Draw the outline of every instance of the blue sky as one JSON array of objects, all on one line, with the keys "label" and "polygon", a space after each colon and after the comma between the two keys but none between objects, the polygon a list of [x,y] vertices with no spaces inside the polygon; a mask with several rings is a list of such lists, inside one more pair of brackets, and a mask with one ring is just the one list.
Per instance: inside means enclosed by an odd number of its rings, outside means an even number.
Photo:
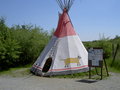
[{"label": "blue sky", "polygon": [[[114,38],[116,34],[120,36],[120,0],[75,0],[75,1],[72,7],[69,12],[72,22],[76,31],[79,35],[82,41],[96,40],[99,39],[99,36],[104,34],[106,38],[107,37]],[[10,26],[14,25],[15,24],[31,24],[39,26],[49,31],[53,28],[56,28],[58,20],[58,11],[61,12],[61,9],[60,9],[55,1],[56,0],[0,0],[0,16],[2,16],[6,18],[6,24]]]}]

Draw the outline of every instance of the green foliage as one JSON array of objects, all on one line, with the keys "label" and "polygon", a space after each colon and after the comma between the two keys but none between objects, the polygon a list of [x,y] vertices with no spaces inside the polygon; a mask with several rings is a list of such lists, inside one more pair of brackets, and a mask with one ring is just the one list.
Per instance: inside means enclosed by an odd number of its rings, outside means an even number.
[{"label": "green foliage", "polygon": [[80,78],[83,77],[81,78],[86,77],[89,75],[89,72],[82,72],[80,73],[71,74],[67,75],[64,75],[52,76],[52,78]]},{"label": "green foliage", "polygon": [[120,68],[119,70],[120,65],[120,61],[119,63],[116,59],[116,61],[113,65],[111,68],[111,66],[112,58],[107,58],[109,59],[106,59],[108,67],[108,71],[111,72],[120,73]]},{"label": "green foliage", "polygon": [[116,72],[120,72],[120,68],[119,70],[120,64],[120,46],[119,47],[117,51],[117,52],[113,66],[111,68],[111,62],[112,64],[113,57],[115,53],[117,45],[118,43],[120,45],[120,36],[116,35],[117,36],[113,39],[105,38],[104,35],[101,39],[100,37],[100,40],[93,41],[89,42],[91,41],[87,42],[84,42],[84,44],[86,48],[93,47],[99,47],[103,48],[105,56],[105,57],[107,60],[107,64],[110,70],[111,71]]},{"label": "green foliage", "polygon": [[[14,25],[13,27],[9,27],[5,24],[5,20],[2,16],[0,19],[0,70],[9,69],[7,68],[13,67],[25,65],[35,62],[35,61],[42,51],[47,43],[48,43],[49,39],[51,38],[54,31],[54,28],[50,33],[50,34],[44,30],[42,28],[31,25]],[[93,47],[100,47],[104,49],[105,58],[109,59],[110,57],[111,59],[111,60],[107,60],[109,67],[113,69],[119,70],[120,64],[120,47],[117,54],[115,62],[113,66],[114,67],[110,67],[111,62],[112,60],[112,55],[114,52],[114,50],[112,48],[112,44],[114,44],[114,48],[119,44],[120,46],[120,36],[116,35],[117,36],[113,39],[105,38],[103,34],[102,38],[100,38],[100,40],[85,42],[84,43],[84,44],[86,48]],[[79,74],[75,74],[75,76],[73,75],[73,77],[77,76],[79,76]]]},{"label": "green foliage", "polygon": [[34,27],[31,25],[26,25],[22,26],[24,25],[20,26],[18,25],[16,26],[15,26],[11,28],[15,34],[15,38],[18,42],[21,47],[20,52],[21,52],[20,57],[20,63],[25,64],[32,62],[34,62],[47,43],[49,40],[49,34],[42,29],[38,27]]},{"label": "green foliage", "polygon": [[18,67],[10,68],[7,70],[2,71],[0,72],[0,76],[5,76],[18,77],[23,77],[27,75],[27,76],[30,75],[30,70],[29,70],[31,66],[31,64],[27,65],[23,66],[25,67]]},{"label": "green foliage", "polygon": [[17,59],[19,58],[19,54],[20,52],[18,50],[20,47],[17,42],[17,41],[13,39],[11,31],[9,29],[5,24],[5,22],[3,18],[1,19],[0,20],[0,69],[6,69],[8,67],[12,66],[13,64],[16,60]]},{"label": "green foliage", "polygon": [[15,25],[12,27],[11,28],[6,25],[5,22],[4,18],[1,18],[0,21],[0,70],[8,69],[9,67],[13,67],[17,66],[24,65],[34,62],[41,52],[45,46],[48,42],[51,35],[49,35],[49,33],[45,31],[41,28],[31,25]]},{"label": "green foliage", "polygon": [[112,57],[112,59],[111,63],[112,61],[111,66],[120,71],[119,66],[120,68],[120,37],[116,37],[112,40],[113,48],[113,54],[112,52],[113,56],[112,54],[113,58],[115,56],[114,60]]},{"label": "green foliage", "polygon": [[103,38],[105,39],[101,39],[96,41],[88,42],[84,42],[84,44],[87,49],[91,47],[103,48],[105,56],[105,58],[109,58],[111,56],[112,52],[112,45],[111,41],[107,38],[108,39]]}]

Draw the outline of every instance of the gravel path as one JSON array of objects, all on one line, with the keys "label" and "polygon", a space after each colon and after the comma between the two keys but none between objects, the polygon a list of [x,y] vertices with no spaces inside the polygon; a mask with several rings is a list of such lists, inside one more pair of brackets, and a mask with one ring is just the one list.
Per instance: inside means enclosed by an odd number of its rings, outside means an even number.
[{"label": "gravel path", "polygon": [[112,75],[106,79],[104,80],[95,81],[91,80],[90,81],[86,79],[87,80],[83,79],[85,80],[79,79],[65,79],[51,78],[47,78],[36,76],[32,75],[34,76],[26,77],[14,77],[4,76],[0,76],[0,90],[120,90],[120,74],[112,73]]}]

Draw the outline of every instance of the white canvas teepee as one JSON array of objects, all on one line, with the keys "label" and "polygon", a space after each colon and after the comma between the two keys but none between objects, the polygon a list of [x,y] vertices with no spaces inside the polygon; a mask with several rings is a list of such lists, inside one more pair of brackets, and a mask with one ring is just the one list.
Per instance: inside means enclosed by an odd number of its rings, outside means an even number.
[{"label": "white canvas teepee", "polygon": [[83,72],[88,70],[88,53],[82,43],[79,37],[76,33],[74,29],[68,14],[68,11],[74,0],[64,0],[64,2],[61,0],[57,0],[60,6],[60,7],[63,11],[63,13],[59,16],[59,20],[57,28],[52,38],[41,54],[38,58],[36,62],[33,65],[31,69],[32,72],[38,75],[46,76],[53,75],[74,74],[73,73]]}]

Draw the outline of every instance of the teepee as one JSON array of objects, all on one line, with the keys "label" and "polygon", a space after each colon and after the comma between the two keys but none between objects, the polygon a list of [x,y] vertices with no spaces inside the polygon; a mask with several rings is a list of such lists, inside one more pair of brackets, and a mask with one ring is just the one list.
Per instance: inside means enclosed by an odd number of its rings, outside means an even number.
[{"label": "teepee", "polygon": [[71,74],[75,73],[88,71],[88,52],[86,50],[79,37],[76,33],[71,22],[70,18],[68,14],[68,12],[73,3],[74,0],[56,0],[58,4],[62,10],[63,11],[62,14],[59,14],[59,19],[57,28],[48,44],[45,48],[41,54],[38,58],[37,60],[33,65],[31,69],[31,73],[32,72],[37,75],[43,76],[60,75]]}]

